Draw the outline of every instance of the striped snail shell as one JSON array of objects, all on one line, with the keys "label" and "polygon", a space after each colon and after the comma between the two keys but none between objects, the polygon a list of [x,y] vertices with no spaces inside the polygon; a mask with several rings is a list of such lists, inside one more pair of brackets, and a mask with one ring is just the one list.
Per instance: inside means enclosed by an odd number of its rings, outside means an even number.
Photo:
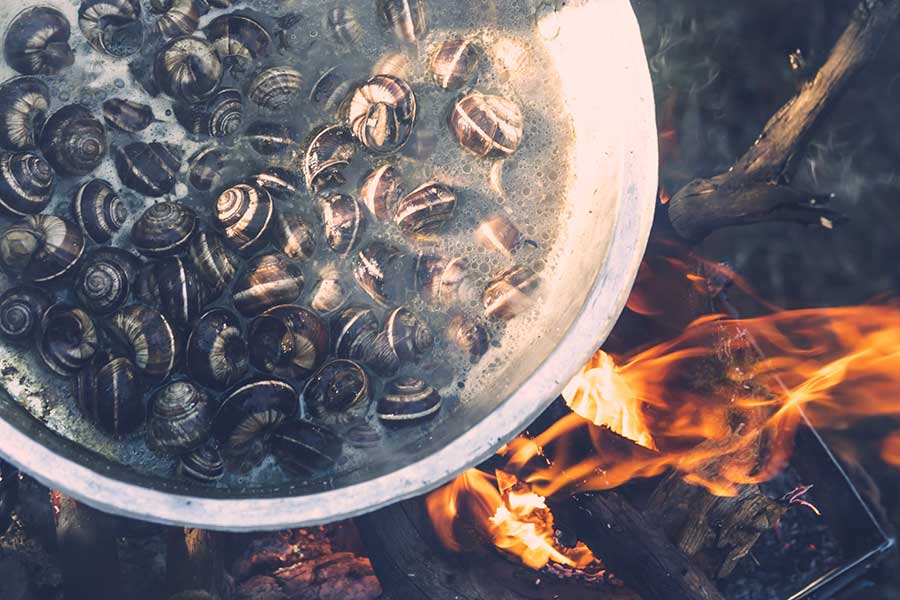
[{"label": "striped snail shell", "polygon": [[165,40],[190,35],[198,29],[200,19],[209,12],[209,4],[204,0],[169,0],[165,5],[165,9],[156,22],[156,30]]},{"label": "striped snail shell", "polygon": [[309,100],[326,112],[336,113],[355,90],[356,85],[340,64],[325,70],[313,86],[309,96]]},{"label": "striped snail shell", "polygon": [[235,387],[225,396],[213,420],[213,434],[220,443],[224,455],[239,456],[249,454],[257,443],[267,443],[273,433],[282,423],[295,417],[299,409],[296,391],[289,383],[275,379],[259,379]]},{"label": "striped snail shell", "polygon": [[473,80],[477,71],[480,59],[480,51],[477,45],[470,40],[459,37],[454,37],[444,41],[435,53],[431,62],[431,71],[436,84],[443,89],[452,90],[457,90]]},{"label": "striped snail shell", "polygon": [[403,42],[414,44],[424,36],[427,30],[427,14],[425,0],[378,0],[377,5],[378,14],[385,27],[395,35],[397,39]]},{"label": "striped snail shell", "polygon": [[266,68],[261,72],[250,82],[248,97],[259,107],[272,111],[282,111],[298,97],[303,83],[302,73],[292,67],[285,65]]},{"label": "striped snail shell", "polygon": [[346,257],[357,245],[362,236],[365,229],[365,218],[359,203],[349,195],[329,192],[322,192],[318,197],[318,202],[324,225],[324,236],[327,244],[335,252]]},{"label": "striped snail shell", "polygon": [[151,106],[130,100],[118,98],[111,98],[103,102],[102,108],[104,120],[108,126],[116,130],[128,133],[137,133],[146,129],[157,120]]},{"label": "striped snail shell", "polygon": [[204,29],[207,38],[212,44],[223,63],[236,60],[241,60],[253,62],[267,55],[272,44],[272,38],[268,31],[257,21],[249,17],[235,14],[227,14],[215,18]]},{"label": "striped snail shell", "polygon": [[327,316],[335,313],[342,309],[348,303],[351,293],[340,272],[334,265],[324,267],[320,274],[320,279],[313,293],[310,303],[311,308],[320,314]]},{"label": "striped snail shell", "polygon": [[417,257],[414,274],[415,278],[415,287],[427,302],[436,306],[450,306],[456,304],[464,304],[477,297],[468,277],[468,264],[466,259],[458,257],[449,259],[423,254]]},{"label": "striped snail shell", "polygon": [[376,414],[381,421],[389,425],[402,425],[420,422],[437,414],[440,410],[442,403],[442,398],[438,392],[424,381],[413,377],[403,377],[389,382],[386,386],[383,394],[376,404]]},{"label": "striped snail shell", "polygon": [[273,218],[274,204],[271,195],[264,189],[253,185],[237,184],[223,192],[217,199],[214,215],[215,224],[223,233],[227,241],[238,251],[249,252],[263,244]]},{"label": "striped snail shell", "polygon": [[157,203],[147,208],[134,224],[131,231],[131,239],[134,246],[140,253],[148,257],[171,256],[181,253],[187,246],[198,227],[198,217],[193,209],[179,202],[172,202],[167,201]]},{"label": "striped snail shell", "polygon": [[274,432],[272,439],[272,453],[279,465],[287,472],[304,477],[310,477],[322,472],[327,472],[335,466],[343,451],[343,443],[340,437],[326,427],[302,420],[285,423]]},{"label": "striped snail shell", "polygon": [[479,322],[462,315],[456,315],[451,320],[448,327],[448,339],[461,350],[470,356],[470,360],[474,363],[487,352],[490,343],[488,333],[484,326]]},{"label": "striped snail shell", "polygon": [[71,33],[71,25],[65,16],[57,9],[47,6],[35,6],[21,11],[12,21],[7,30],[4,42],[4,53],[7,63],[18,72],[27,75],[53,75],[74,64],[74,53],[69,44]]},{"label": "striped snail shell", "polygon": [[150,396],[148,421],[150,438],[153,447],[167,453],[180,454],[188,452],[204,445],[210,435],[214,413],[214,407],[207,393],[189,381],[177,380],[166,384],[157,390]]},{"label": "striped snail shell", "polygon": [[181,330],[188,328],[203,312],[208,299],[209,293],[204,282],[198,274],[183,257],[168,257],[145,265],[137,277],[135,289],[137,298],[143,303],[160,310],[170,324]]},{"label": "striped snail shell", "polygon": [[181,167],[181,160],[169,146],[158,142],[145,143],[141,142],[133,142],[123,147],[116,147],[114,153],[116,170],[123,184],[141,194],[152,197],[161,197],[171,192],[175,187],[177,175]]},{"label": "striped snail shell", "polygon": [[261,371],[288,378],[300,378],[308,376],[324,362],[329,350],[329,336],[327,327],[316,314],[300,306],[294,305],[282,305],[270,309],[252,321],[248,334],[250,362]]},{"label": "striped snail shell", "polygon": [[521,236],[519,231],[506,215],[496,214],[486,219],[480,224],[476,233],[476,239],[481,246],[488,250],[497,252],[512,259],[514,250],[519,246]]},{"label": "striped snail shell", "polygon": [[336,4],[327,10],[325,18],[325,29],[331,36],[334,41],[341,45],[352,46],[356,45],[361,39],[363,35],[363,28],[353,9],[343,4]]},{"label": "striped snail shell", "polygon": [[218,297],[236,276],[240,264],[240,260],[236,253],[227,245],[223,237],[219,233],[202,231],[193,238],[189,246],[188,256],[192,265],[203,278],[211,292],[211,298]]},{"label": "striped snail shell", "polygon": [[81,185],[77,190],[73,198],[73,213],[76,220],[90,239],[99,244],[109,242],[122,228],[129,215],[128,208],[108,181],[100,179],[93,179]]},{"label": "striped snail shell", "polygon": [[290,151],[297,144],[295,132],[288,126],[281,123],[266,121],[258,121],[251,124],[247,129],[243,137],[257,153],[263,156],[273,156]]},{"label": "striped snail shell", "polygon": [[228,310],[217,308],[209,311],[197,321],[188,338],[186,346],[186,371],[201,384],[216,389],[224,389],[235,384],[242,378],[249,368],[247,347],[238,317]]},{"label": "striped snail shell", "polygon": [[141,49],[144,39],[144,31],[141,19],[141,5],[139,0],[82,0],[78,13],[78,22],[81,32],[95,50],[117,58],[121,58],[133,55]]},{"label": "striped snail shell", "polygon": [[72,104],[58,110],[46,121],[39,139],[39,146],[45,158],[57,173],[67,176],[84,176],[95,170],[101,163],[108,149],[107,133],[103,124],[84,105]]},{"label": "striped snail shell", "polygon": [[119,348],[134,364],[141,373],[151,380],[158,381],[166,379],[173,371],[178,356],[178,346],[174,331],[166,318],[158,310],[142,305],[134,304],[118,310],[108,320],[106,324],[110,339],[114,346]]},{"label": "striped snail shell", "polygon": [[13,274],[27,281],[41,283],[53,280],[63,275],[72,269],[80,259],[84,251],[85,241],[82,231],[75,223],[60,217],[40,214],[24,217],[8,226],[0,234],[0,265]]},{"label": "striped snail shell", "polygon": [[167,43],[158,53],[154,65],[155,80],[165,94],[179,101],[193,103],[204,101],[213,94],[221,81],[223,74],[222,63],[211,44],[205,40],[193,37],[178,37]]},{"label": "striped snail shell", "polygon": [[522,114],[517,104],[501,96],[487,95],[474,91],[456,100],[451,111],[449,119],[450,129],[461,146],[478,156],[490,158],[504,158],[513,154],[520,146],[524,133],[524,122]]},{"label": "striped snail shell", "polygon": [[298,173],[290,169],[277,166],[271,166],[251,178],[254,184],[267,190],[274,196],[280,199],[287,199],[296,194],[297,194],[302,184],[302,178]]},{"label": "striped snail shell", "polygon": [[364,369],[357,363],[349,360],[337,359],[326,363],[309,379],[300,395],[300,400],[310,415],[320,422],[331,425],[345,424],[364,416],[372,399],[372,391],[369,378]]},{"label": "striped snail shell", "polygon": [[391,347],[385,332],[381,331],[380,324],[373,310],[367,307],[352,306],[343,310],[332,324],[332,333],[336,355],[341,358],[352,359],[366,365],[382,376],[392,376],[401,366],[399,358]]},{"label": "striped snail shell", "polygon": [[399,307],[390,312],[386,320],[384,331],[387,336],[389,344],[399,359],[403,362],[416,362],[425,353],[431,349],[434,343],[434,337],[427,325],[418,315],[403,307]]},{"label": "striped snail shell", "polygon": [[405,52],[389,52],[378,59],[372,69],[371,76],[382,75],[390,75],[400,79],[405,80],[409,78],[413,70],[413,66],[412,62]]},{"label": "striped snail shell", "polygon": [[265,254],[250,261],[244,271],[235,281],[232,293],[235,308],[246,317],[257,315],[275,306],[292,303],[300,297],[304,284],[304,278],[301,269],[281,254]]},{"label": "striped snail shell", "polygon": [[354,276],[360,288],[381,306],[387,306],[389,301],[400,300],[411,285],[408,261],[408,257],[401,252],[397,247],[387,243],[375,241],[359,252],[354,265]]},{"label": "striped snail shell", "polygon": [[405,233],[412,236],[426,236],[437,233],[449,222],[452,217],[458,202],[457,194],[447,186],[434,182],[425,184],[411,192],[398,203],[394,216],[394,221],[401,230]]},{"label": "striped snail shell", "polygon": [[405,195],[400,168],[391,164],[387,164],[370,171],[362,180],[360,188],[360,200],[367,207],[369,211],[378,221],[387,222],[394,213],[400,201]]},{"label": "striped snail shell", "polygon": [[208,441],[205,445],[179,457],[176,475],[204,484],[213,484],[221,479],[225,472],[225,464],[217,444],[213,441]]},{"label": "striped snail shell", "polygon": [[308,189],[314,191],[333,186],[339,186],[346,182],[343,172],[350,164],[357,151],[357,145],[352,133],[348,128],[341,126],[331,126],[316,130],[311,136],[303,160],[302,169]]},{"label": "striped snail shell", "polygon": [[98,332],[92,319],[84,310],[66,304],[58,303],[47,309],[40,318],[37,344],[40,356],[47,367],[60,376],[72,376],[89,363],[99,348]]},{"label": "striped snail shell", "polygon": [[0,296],[0,337],[9,342],[17,343],[26,342],[33,340],[43,314],[53,303],[53,299],[48,292],[35,286],[27,285],[19,285],[9,289]]},{"label": "striped snail shell", "polygon": [[348,107],[348,123],[354,135],[368,150],[377,155],[386,155],[399,151],[408,141],[415,125],[417,110],[417,101],[411,88],[404,80],[388,75],[377,75],[356,89]]},{"label": "striped snail shell", "polygon": [[208,147],[198,151],[189,158],[189,181],[192,186],[197,189],[205,192],[211,190],[217,183],[220,177],[221,171],[225,168],[226,164],[225,153],[220,149],[216,147]]},{"label": "striped snail shell", "polygon": [[107,315],[124,306],[134,288],[140,266],[140,259],[129,251],[118,248],[99,248],[91,253],[78,268],[73,285],[73,290],[77,303],[94,315]]},{"label": "striped snail shell", "polygon": [[18,216],[40,213],[50,202],[55,185],[53,172],[48,163],[35,152],[12,152],[0,151],[0,209],[7,214]]},{"label": "striped snail shell", "polygon": [[143,397],[144,385],[135,366],[129,359],[122,357],[111,357],[98,353],[89,364],[80,371],[74,385],[75,396],[82,414],[92,423],[101,430],[112,436],[119,438],[135,431],[143,424],[146,418],[146,410]]},{"label": "striped snail shell", "polygon": [[484,291],[483,302],[486,316],[505,320],[509,320],[531,308],[534,293],[538,288],[540,281],[538,275],[528,267],[520,266],[514,266],[495,277]]},{"label": "striped snail shell", "polygon": [[277,248],[289,258],[297,260],[309,260],[313,255],[316,248],[316,238],[313,229],[299,213],[291,213],[277,212],[273,229],[273,237]]},{"label": "striped snail shell", "polygon": [[207,103],[194,104],[180,103],[175,105],[174,112],[177,120],[189,133],[197,135],[205,135],[221,138],[235,134],[241,127],[243,120],[243,103],[242,96],[239,90],[230,88],[221,90],[214,95]]},{"label": "striped snail shell", "polygon": [[37,77],[21,76],[6,81],[0,87],[0,147],[10,150],[33,150],[37,148],[39,136],[48,117],[51,99],[49,87]]}]

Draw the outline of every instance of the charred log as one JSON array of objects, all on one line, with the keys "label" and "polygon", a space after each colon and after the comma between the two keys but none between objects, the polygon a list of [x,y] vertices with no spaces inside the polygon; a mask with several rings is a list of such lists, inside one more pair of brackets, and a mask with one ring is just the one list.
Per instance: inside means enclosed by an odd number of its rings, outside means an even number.
[{"label": "charred log", "polygon": [[231,596],[226,582],[224,563],[224,537],[222,533],[190,528],[169,528],[167,532],[166,547],[166,570],[168,594],[172,597],[189,597],[189,593],[198,596],[205,593],[211,598],[226,600]]},{"label": "charred log", "polygon": [[113,517],[91,508],[57,492],[53,492],[53,504],[57,511],[56,528],[57,547],[59,551],[65,598],[90,598],[98,600],[119,600],[123,597],[118,552],[115,534]]}]

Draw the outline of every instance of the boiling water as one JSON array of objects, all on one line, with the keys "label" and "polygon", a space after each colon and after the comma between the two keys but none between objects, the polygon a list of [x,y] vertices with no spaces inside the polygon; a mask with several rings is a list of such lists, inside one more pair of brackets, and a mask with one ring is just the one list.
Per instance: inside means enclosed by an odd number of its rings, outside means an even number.
[{"label": "boiling water", "polygon": [[[474,289],[483,290],[492,276],[511,266],[512,260],[484,250],[475,241],[474,231],[485,216],[504,211],[528,241],[518,249],[514,260],[550,278],[558,268],[558,236],[569,216],[564,200],[570,173],[571,124],[561,101],[552,64],[542,50],[541,37],[556,34],[536,20],[548,4],[509,0],[429,1],[429,34],[415,47],[399,43],[376,19],[374,0],[347,1],[363,25],[364,37],[352,48],[334,41],[325,27],[325,12],[333,4],[319,0],[286,1],[260,0],[236,4],[230,11],[213,10],[200,24],[228,11],[250,12],[276,33],[278,18],[290,13],[299,15],[293,28],[273,36],[276,48],[266,60],[244,72],[227,71],[223,86],[244,89],[255,70],[270,65],[292,65],[303,73],[305,96],[323,71],[338,65],[357,80],[370,76],[377,58],[400,52],[412,65],[407,80],[415,91],[419,111],[414,138],[398,159],[407,189],[430,180],[441,181],[460,193],[460,203],[448,229],[427,245],[406,240],[394,227],[380,225],[369,219],[364,245],[372,238],[384,239],[410,251],[468,258]],[[445,398],[440,418],[403,430],[384,430],[372,412],[365,422],[341,433],[348,441],[339,470],[357,469],[376,452],[389,452],[425,435],[453,412],[454,404],[467,402],[512,357],[533,343],[542,310],[552,310],[552,303],[537,302],[534,309],[508,323],[488,322],[493,347],[475,366],[443,336],[449,316],[412,296],[407,305],[428,320],[437,337],[434,351],[417,365],[405,365],[401,372],[427,379]],[[135,140],[168,142],[180,148],[185,158],[179,182],[171,198],[190,203],[208,221],[215,195],[200,193],[187,185],[188,156],[212,143],[206,138],[188,136],[172,115],[172,101],[162,96],[151,99],[131,76],[127,60],[115,60],[93,51],[77,29],[77,1],[47,0],[41,3],[58,7],[72,22],[76,64],[58,76],[42,77],[53,89],[52,110],[77,101],[100,115],[101,102],[115,96],[150,104],[159,121],[137,136],[108,131],[113,145]],[[473,157],[455,143],[445,119],[455,94],[433,85],[428,66],[435,47],[451,33],[472,37],[484,51],[475,90],[504,96],[518,103],[525,118],[525,140],[515,155],[502,163]],[[107,438],[81,417],[72,397],[70,381],[50,376],[34,353],[8,349],[0,353],[0,368],[6,388],[36,416],[54,430],[106,456],[147,473],[166,476],[173,473],[174,460],[149,451],[142,430],[121,441]],[[280,115],[260,114],[246,98],[244,128],[260,119],[288,123],[302,140],[314,127],[334,123],[336,118],[304,99]],[[228,185],[268,165],[277,164],[298,169],[294,155],[263,159],[237,137],[224,143],[231,145]],[[330,251],[320,237],[315,257],[303,265],[307,303],[322,269],[333,265],[343,271],[348,287],[356,288],[351,275],[352,257],[343,260]],[[130,225],[151,202],[120,185],[110,158],[92,176],[109,180],[130,206],[131,218],[113,244],[128,248]],[[229,474],[221,485],[249,486],[280,483],[286,476],[269,459],[250,473]],[[71,194],[84,180],[59,178],[54,200],[46,212],[68,216]],[[378,162],[360,152],[347,175],[348,184],[340,191],[356,196],[359,177]],[[312,223],[319,223],[311,198],[304,192],[292,200],[278,201],[277,209],[304,213]],[[23,4],[0,2],[0,25],[3,29]],[[461,309],[473,316],[482,316],[480,292]],[[4,62],[0,67],[2,80],[16,75]],[[353,303],[372,304],[356,289]],[[69,299],[64,284],[55,290],[60,300]],[[376,399],[384,383],[373,379]],[[215,305],[230,306],[227,292]],[[149,30],[156,17],[145,10]],[[157,45],[150,39],[144,53]]]}]

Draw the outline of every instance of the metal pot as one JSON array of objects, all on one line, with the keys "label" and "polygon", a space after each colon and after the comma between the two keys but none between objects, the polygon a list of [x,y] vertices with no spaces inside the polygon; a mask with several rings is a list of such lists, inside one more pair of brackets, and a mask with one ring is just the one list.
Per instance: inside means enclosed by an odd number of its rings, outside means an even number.
[{"label": "metal pot", "polygon": [[[212,489],[172,479],[141,474],[61,436],[23,407],[39,399],[54,408],[53,390],[4,371],[5,386],[0,392],[0,454],[44,483],[101,510],[150,521],[215,529],[254,530],[306,526],[352,517],[431,490],[490,456],[538,416],[607,336],[623,308],[641,262],[653,217],[657,187],[657,147],[652,86],[638,25],[628,0],[571,0],[557,11],[541,16],[548,51],[559,68],[560,82],[576,135],[572,157],[578,176],[569,188],[569,220],[563,271],[546,278],[542,297],[556,308],[539,326],[540,340],[507,362],[476,399],[446,411],[431,432],[388,452],[373,453],[364,467],[339,474],[325,484],[288,486],[259,483]],[[56,416],[52,407],[43,418],[52,425]]]}]

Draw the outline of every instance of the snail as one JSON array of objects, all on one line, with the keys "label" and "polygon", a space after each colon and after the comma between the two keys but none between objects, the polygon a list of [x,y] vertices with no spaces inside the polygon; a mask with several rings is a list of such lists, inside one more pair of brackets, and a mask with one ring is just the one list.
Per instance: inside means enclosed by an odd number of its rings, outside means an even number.
[{"label": "snail", "polygon": [[318,203],[321,213],[324,226],[324,235],[327,245],[335,252],[343,256],[348,255],[357,245],[362,236],[365,229],[365,219],[359,203],[353,198],[347,195],[329,192],[321,192],[318,197]]},{"label": "snail", "polygon": [[450,113],[449,121],[450,129],[461,146],[478,156],[490,158],[505,158],[516,152],[521,143],[524,133],[524,123],[522,114],[517,104],[501,96],[487,95],[474,91],[457,99]]},{"label": "snail", "polygon": [[134,224],[131,231],[131,241],[135,248],[142,254],[149,257],[172,256],[181,253],[187,246],[197,229],[198,219],[193,209],[179,202],[166,202],[158,202],[146,209]]},{"label": "snail", "polygon": [[207,38],[212,44],[224,64],[233,61],[246,61],[251,63],[267,55],[272,44],[272,39],[268,31],[257,21],[249,17],[235,14],[227,14],[215,18],[204,29]]},{"label": "snail", "polygon": [[425,0],[378,0],[377,5],[378,14],[385,27],[395,35],[399,41],[413,44],[422,38],[427,30],[427,14]]},{"label": "snail", "polygon": [[528,267],[520,266],[514,266],[495,277],[484,291],[483,302],[486,316],[509,320],[527,310],[531,307],[533,295],[540,283],[538,275]]},{"label": "snail", "polygon": [[156,390],[149,398],[148,423],[151,442],[156,449],[173,454],[187,453],[204,445],[210,435],[214,413],[213,405],[207,393],[189,381],[177,380],[169,383]]},{"label": "snail", "polygon": [[403,377],[392,381],[387,384],[383,394],[376,404],[376,414],[381,421],[388,425],[402,425],[422,421],[436,415],[440,410],[442,403],[441,395],[423,380],[412,377]]},{"label": "snail", "polygon": [[208,299],[209,293],[200,275],[193,269],[184,257],[167,257],[146,265],[138,275],[135,288],[137,298],[146,305],[158,309],[176,329],[184,330],[189,327],[202,313]]},{"label": "snail", "polygon": [[280,123],[265,121],[256,121],[249,126],[243,137],[257,153],[263,156],[272,156],[290,151],[297,143],[295,132],[288,126]]},{"label": "snail", "polygon": [[170,0],[165,3],[165,8],[156,22],[156,30],[165,40],[190,35],[198,29],[200,19],[209,12],[209,3],[205,0]]},{"label": "snail", "polygon": [[354,267],[354,276],[360,288],[365,292],[377,303],[382,306],[387,306],[388,302],[401,299],[411,285],[408,258],[396,246],[376,240],[360,251],[357,255]]},{"label": "snail", "polygon": [[277,166],[271,166],[253,177],[252,182],[270,192],[272,195],[281,199],[287,199],[291,196],[297,194],[302,184],[301,176],[297,173],[289,169]]},{"label": "snail", "polygon": [[245,184],[238,184],[222,192],[217,199],[214,214],[215,225],[220,229],[231,246],[242,252],[250,252],[263,244],[273,218],[274,204],[271,196],[268,191],[257,186]]},{"label": "snail", "polygon": [[372,369],[380,375],[391,376],[400,368],[400,359],[392,349],[385,333],[380,330],[380,324],[372,309],[358,306],[352,306],[343,310],[332,324],[335,352],[338,357],[359,361]]},{"label": "snail", "polygon": [[323,423],[330,425],[345,424],[364,416],[372,399],[372,391],[368,375],[360,365],[350,360],[338,359],[326,363],[309,379],[300,395],[301,402],[311,416]]},{"label": "snail", "polygon": [[80,371],[74,385],[74,394],[80,410],[87,419],[101,430],[115,437],[122,437],[137,430],[146,420],[146,410],[143,399],[144,387],[136,367],[129,359],[122,357],[110,357],[99,353],[87,366]]},{"label": "snail", "polygon": [[95,170],[101,163],[108,150],[107,134],[104,126],[87,108],[79,104],[70,104],[52,114],[43,127],[39,140],[39,146],[44,157],[57,173],[66,176],[84,176]]},{"label": "snail", "polygon": [[316,247],[316,238],[312,228],[300,214],[280,212],[276,214],[272,232],[276,246],[283,254],[292,259],[299,260],[307,260],[313,257]]},{"label": "snail", "polygon": [[24,280],[39,283],[47,282],[60,277],[72,269],[79,261],[84,251],[85,241],[82,231],[76,224],[64,218],[40,214],[21,218],[8,226],[0,233],[0,264],[8,271]]},{"label": "snail", "polygon": [[314,313],[298,305],[282,305],[270,309],[252,321],[248,332],[250,362],[261,371],[289,378],[301,378],[309,375],[324,362],[329,350],[329,337],[328,330],[323,321]]},{"label": "snail", "polygon": [[399,151],[408,141],[416,121],[417,103],[413,91],[405,81],[389,75],[377,75],[356,89],[347,109],[347,120],[354,135],[369,151],[377,155],[386,155]]},{"label": "snail", "polygon": [[310,101],[326,112],[336,113],[354,90],[356,84],[345,71],[343,67],[339,65],[325,70],[313,86],[309,95]]},{"label": "snail", "polygon": [[476,321],[462,315],[456,315],[450,321],[447,334],[449,340],[461,350],[469,355],[472,362],[477,362],[487,351],[489,347],[489,336],[487,331],[483,325]]},{"label": "snail", "polygon": [[426,236],[437,233],[450,221],[458,202],[457,194],[448,187],[439,183],[431,182],[423,185],[411,192],[398,203],[394,215],[394,221],[401,230],[412,236]]},{"label": "snail", "polygon": [[70,376],[75,374],[89,363],[99,349],[98,332],[93,320],[84,310],[67,304],[57,303],[48,308],[43,314],[39,322],[37,347],[44,364],[55,373],[62,376]]},{"label": "snail", "polygon": [[216,389],[225,389],[237,383],[249,369],[247,346],[238,317],[228,310],[217,308],[209,311],[201,317],[194,326],[189,335],[186,346],[186,370],[198,383]]},{"label": "snail", "polygon": [[326,11],[325,22],[325,28],[329,33],[334,41],[341,45],[352,46],[356,45],[361,39],[363,35],[363,28],[353,10],[349,7],[343,4],[335,4]]},{"label": "snail", "polygon": [[379,75],[390,75],[406,81],[412,73],[413,67],[411,60],[404,52],[390,52],[380,57],[373,66],[371,73],[373,77]]},{"label": "snail", "polygon": [[302,73],[292,67],[285,65],[268,68],[260,72],[250,83],[248,96],[257,106],[275,112],[283,110],[298,97],[303,83]]},{"label": "snail", "polygon": [[451,90],[457,90],[473,80],[477,71],[481,53],[477,45],[470,40],[460,37],[452,37],[441,44],[433,56],[430,66],[435,83],[442,89]]},{"label": "snail", "polygon": [[186,478],[205,484],[212,484],[223,478],[225,471],[225,465],[221,454],[216,443],[210,440],[200,447],[180,457],[176,471],[178,476]]},{"label": "snail", "polygon": [[35,286],[27,285],[20,285],[9,288],[0,297],[0,337],[9,342],[18,343],[31,341],[35,336],[42,316],[53,303],[53,299],[48,292]]},{"label": "snail", "polygon": [[145,143],[141,142],[134,142],[122,147],[117,147],[114,152],[115,164],[118,175],[123,184],[141,194],[152,197],[161,197],[172,192],[175,186],[177,175],[181,166],[181,160],[169,146],[158,142]]},{"label": "snail", "polygon": [[244,316],[255,316],[275,306],[291,303],[299,298],[303,290],[304,280],[302,270],[281,254],[265,254],[251,260],[235,282],[232,291],[235,308]]},{"label": "snail", "polygon": [[192,186],[197,189],[204,192],[209,191],[216,185],[220,177],[221,171],[226,167],[225,153],[220,149],[216,147],[209,147],[200,150],[190,157],[188,162],[190,166],[189,175],[189,181]]},{"label": "snail", "polygon": [[25,75],[53,75],[74,64],[74,53],[69,44],[71,33],[71,26],[68,20],[60,11],[48,6],[35,6],[24,10],[17,14],[8,27],[4,41],[4,54],[7,62],[13,69]]},{"label": "snail", "polygon": [[324,268],[320,274],[320,279],[312,295],[310,303],[311,308],[321,315],[328,316],[337,312],[343,308],[349,300],[351,293],[344,281],[339,270],[332,264]]},{"label": "snail", "polygon": [[302,169],[308,189],[314,192],[327,187],[342,185],[346,181],[342,171],[347,168],[355,155],[357,147],[352,133],[348,128],[341,126],[331,126],[316,130],[310,137],[306,151],[303,157]]},{"label": "snail", "polygon": [[29,76],[19,76],[6,81],[0,87],[0,147],[10,150],[36,150],[39,136],[48,117],[51,100],[49,86],[38,78]]},{"label": "snail", "polygon": [[22,216],[40,213],[50,202],[55,185],[53,172],[48,163],[38,154],[31,152],[12,152],[0,151],[0,208],[4,213],[15,216]]},{"label": "snail", "polygon": [[117,310],[107,321],[106,328],[115,347],[119,347],[145,377],[153,381],[162,381],[172,373],[177,359],[178,349],[174,331],[168,321],[158,310],[137,303]]},{"label": "snail", "polygon": [[94,315],[100,316],[110,314],[124,306],[134,288],[140,268],[140,259],[129,251],[119,248],[99,248],[91,253],[82,263],[76,273],[73,285],[73,292],[78,304]]},{"label": "snail", "polygon": [[110,127],[116,130],[128,133],[137,133],[144,130],[157,121],[154,112],[150,106],[130,100],[118,98],[113,98],[103,101],[102,110],[105,123]]},{"label": "snail", "polygon": [[519,246],[521,236],[519,231],[506,215],[496,214],[485,219],[479,226],[476,233],[476,238],[479,244],[486,249],[497,252],[512,259],[514,250]]},{"label": "snail", "polygon": [[272,452],[279,465],[290,473],[306,477],[327,471],[335,466],[343,451],[343,443],[340,437],[326,427],[306,421],[298,420],[284,424],[276,430],[272,437]]},{"label": "snail", "polygon": [[403,307],[399,307],[390,312],[386,319],[384,331],[390,346],[401,362],[416,362],[425,353],[431,349],[434,343],[433,334],[423,320],[413,312]]},{"label": "snail", "polygon": [[437,306],[450,306],[456,304],[466,304],[476,296],[468,278],[468,265],[465,258],[459,258],[445,259],[441,257],[426,255],[417,256],[414,274],[415,279],[414,286],[428,303]]},{"label": "snail", "polygon": [[75,219],[90,239],[99,244],[109,242],[121,229],[128,218],[129,212],[127,207],[108,181],[100,179],[93,179],[84,183],[76,189],[72,202],[73,212]]},{"label": "snail", "polygon": [[117,58],[123,58],[137,53],[143,44],[144,32],[141,20],[141,5],[139,0],[82,0],[78,13],[78,22],[81,32],[95,50]]},{"label": "snail", "polygon": [[177,37],[166,44],[158,53],[154,65],[154,74],[156,82],[165,94],[179,101],[190,103],[203,102],[214,93],[222,79],[223,73],[222,63],[212,45],[205,40],[194,37]]},{"label": "snail", "polygon": [[228,88],[219,91],[205,103],[194,104],[180,103],[175,105],[173,111],[179,123],[191,134],[211,136],[221,138],[235,134],[241,127],[243,120],[243,102],[241,93],[237,89]]},{"label": "snail", "polygon": [[236,253],[227,246],[224,239],[220,234],[213,232],[199,232],[192,240],[189,246],[188,255],[190,262],[206,283],[211,293],[210,298],[218,297],[236,276],[240,261]]},{"label": "snail", "polygon": [[394,213],[401,199],[405,196],[400,170],[396,165],[386,164],[373,170],[364,176],[360,186],[360,200],[378,221],[387,222]]},{"label": "snail", "polygon": [[275,379],[259,379],[238,386],[225,396],[214,418],[213,425],[213,433],[222,445],[221,447],[225,454],[233,456],[245,455],[251,452],[255,444],[265,444],[282,423],[295,417],[299,409],[296,391],[289,383]]}]

